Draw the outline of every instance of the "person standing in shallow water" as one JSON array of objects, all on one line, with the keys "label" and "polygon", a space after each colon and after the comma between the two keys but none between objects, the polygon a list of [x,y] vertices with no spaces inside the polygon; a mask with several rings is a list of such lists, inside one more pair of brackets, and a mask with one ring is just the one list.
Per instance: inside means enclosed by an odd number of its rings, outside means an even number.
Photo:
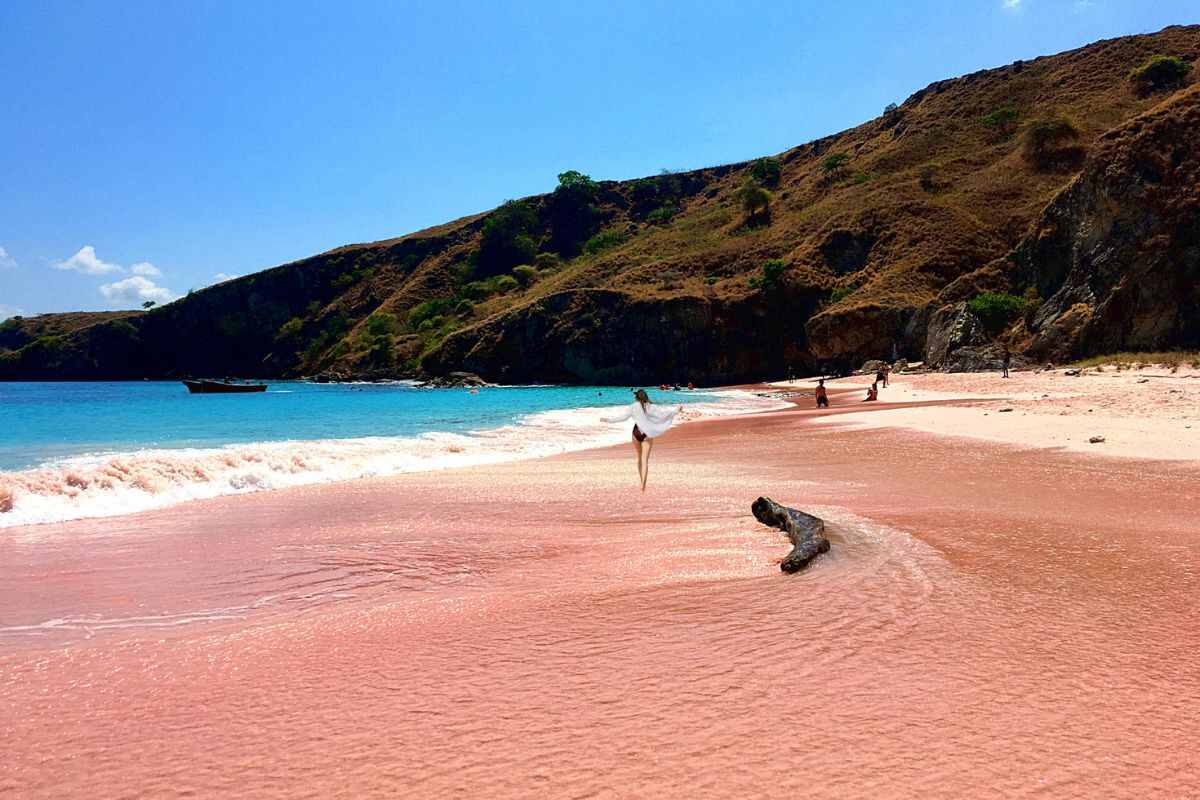
[{"label": "person standing in shallow water", "polygon": [[827,390],[824,383],[824,378],[820,379],[814,393],[816,401],[816,405],[818,409],[823,407],[828,409],[829,405]]},{"label": "person standing in shallow water", "polygon": [[623,413],[615,417],[602,419],[610,424],[633,418],[632,438],[638,461],[638,473],[642,489],[644,493],[648,477],[649,461],[654,439],[666,432],[671,426],[675,417],[682,409],[682,405],[669,409],[658,407],[652,402],[644,390],[639,389],[635,391],[635,401],[628,406]]}]

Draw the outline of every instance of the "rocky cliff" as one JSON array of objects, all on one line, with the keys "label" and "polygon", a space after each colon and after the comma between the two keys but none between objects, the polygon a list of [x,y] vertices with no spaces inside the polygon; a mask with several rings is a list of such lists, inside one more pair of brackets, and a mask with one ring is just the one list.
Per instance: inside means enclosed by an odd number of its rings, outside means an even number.
[{"label": "rocky cliff", "polygon": [[[146,313],[50,315],[0,324],[0,377],[298,376],[326,372],[367,377],[472,370],[497,381],[657,382],[662,380],[739,381],[878,357],[924,358],[951,369],[979,366],[1005,345],[1032,358],[1058,360],[1112,349],[1197,346],[1197,95],[1188,66],[1200,57],[1200,26],[1113,40],[932,84],[868,123],[765,159],[615,183],[564,172],[555,191],[401,238],[345,247],[205,289]],[[1157,54],[1175,58],[1176,74],[1138,83],[1130,74]]]}]

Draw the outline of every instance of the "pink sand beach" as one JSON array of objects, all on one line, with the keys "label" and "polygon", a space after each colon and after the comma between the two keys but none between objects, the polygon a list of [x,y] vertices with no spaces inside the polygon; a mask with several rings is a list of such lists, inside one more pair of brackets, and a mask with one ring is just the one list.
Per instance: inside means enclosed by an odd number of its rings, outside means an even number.
[{"label": "pink sand beach", "polygon": [[[1059,445],[1003,430],[1070,378],[1025,375],[1009,387],[994,377],[899,379],[876,404],[859,405],[860,388],[831,383],[832,410],[817,412],[804,397],[793,410],[684,424],[655,446],[647,493],[640,494],[628,444],[540,459],[209,499],[135,515],[0,530],[0,795],[15,797],[553,797],[1109,798],[1194,797],[1200,784],[1200,522],[1200,465],[1192,458]],[[834,549],[792,577],[775,566],[789,544],[751,518],[749,504],[761,494],[826,518]],[[1063,416],[1058,399],[1037,413],[1102,433],[1084,405]],[[1184,406],[1153,424],[1191,431]],[[940,413],[955,424],[929,431]]]}]

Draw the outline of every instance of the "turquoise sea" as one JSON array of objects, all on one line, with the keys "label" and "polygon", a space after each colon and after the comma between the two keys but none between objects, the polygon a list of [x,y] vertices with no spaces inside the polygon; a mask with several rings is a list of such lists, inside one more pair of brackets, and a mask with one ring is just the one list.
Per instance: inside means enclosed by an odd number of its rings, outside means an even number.
[{"label": "turquoise sea", "polygon": [[[406,383],[362,384],[321,384],[283,381],[271,383],[265,394],[193,395],[179,382],[110,382],[0,383],[0,527],[133,512],[199,498],[327,481],[511,460],[616,443],[628,438],[627,426],[602,423],[601,417],[633,400],[629,389],[609,387],[484,387],[474,394],[465,389],[422,389]],[[650,391],[654,401],[691,406],[687,418],[762,408],[765,401],[745,393],[722,391]]]}]

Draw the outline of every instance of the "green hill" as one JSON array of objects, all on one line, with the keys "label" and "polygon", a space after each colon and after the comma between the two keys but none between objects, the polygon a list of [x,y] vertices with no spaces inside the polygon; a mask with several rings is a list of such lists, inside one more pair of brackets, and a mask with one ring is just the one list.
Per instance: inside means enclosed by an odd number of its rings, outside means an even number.
[{"label": "green hill", "polygon": [[194,375],[299,376],[325,372],[358,377],[410,376],[468,369],[495,381],[733,382],[895,355],[954,368],[980,366],[1004,344],[1033,358],[1058,360],[1117,350],[1200,346],[1200,200],[1200,91],[1188,66],[1200,57],[1200,25],[1103,41],[1076,50],[934,83],[857,128],[754,161],[613,183],[565,172],[554,191],[400,238],[345,247],[204,289],[147,313],[37,316],[0,325],[0,378],[122,378]]}]

